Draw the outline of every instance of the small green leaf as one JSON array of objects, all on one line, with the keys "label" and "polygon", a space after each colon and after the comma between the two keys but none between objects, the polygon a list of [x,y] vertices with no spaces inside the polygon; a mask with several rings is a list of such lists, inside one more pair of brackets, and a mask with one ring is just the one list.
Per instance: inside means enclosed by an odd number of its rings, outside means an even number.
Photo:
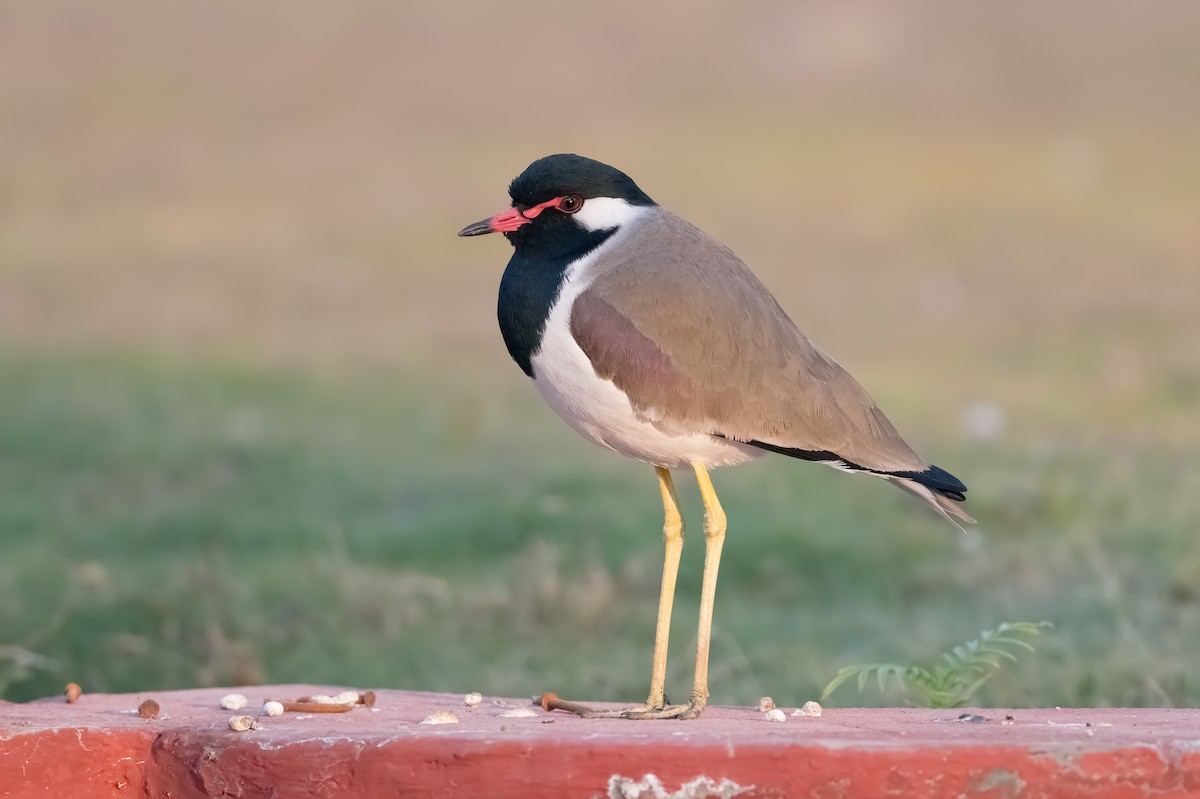
[{"label": "small green leaf", "polygon": [[841,668],[821,693],[823,701],[848,680],[856,678],[860,694],[864,691],[868,680],[873,674],[881,694],[886,692],[889,680],[894,679],[899,689],[915,691],[925,706],[939,708],[953,708],[968,704],[983,686],[1006,664],[1016,664],[1020,660],[1012,650],[1036,651],[1025,638],[1033,637],[1054,626],[1047,622],[1004,622],[994,629],[981,631],[979,637],[958,645],[941,654],[942,663],[931,670],[919,665],[904,666],[883,663],[851,665]]}]

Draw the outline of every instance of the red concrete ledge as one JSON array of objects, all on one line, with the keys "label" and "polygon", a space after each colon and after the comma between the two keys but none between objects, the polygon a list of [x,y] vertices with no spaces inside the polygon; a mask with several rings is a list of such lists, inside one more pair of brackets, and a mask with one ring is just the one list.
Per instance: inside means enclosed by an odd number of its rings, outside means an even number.
[{"label": "red concrete ledge", "polygon": [[[358,707],[346,714],[261,716],[262,730],[238,733],[227,727],[232,712],[218,708],[229,688],[132,695],[85,695],[74,705],[55,698],[26,704],[0,703],[0,797],[275,797],[590,797],[641,799],[717,797],[990,797],[1089,797],[1200,797],[1200,711],[1119,709],[980,710],[983,722],[959,722],[959,711],[827,709],[821,717],[791,717],[782,723],[765,721],[756,708],[711,707],[697,722],[590,720],[535,709],[533,718],[504,718],[502,711],[529,702],[485,697],[478,707],[466,708],[462,696],[379,690],[375,708]],[[261,715],[261,700],[340,690],[291,685],[237,689],[252,701],[244,712]],[[419,723],[437,709],[454,712],[461,723],[433,726]],[[142,719],[135,710],[144,698],[154,698],[162,708],[158,719]]]}]

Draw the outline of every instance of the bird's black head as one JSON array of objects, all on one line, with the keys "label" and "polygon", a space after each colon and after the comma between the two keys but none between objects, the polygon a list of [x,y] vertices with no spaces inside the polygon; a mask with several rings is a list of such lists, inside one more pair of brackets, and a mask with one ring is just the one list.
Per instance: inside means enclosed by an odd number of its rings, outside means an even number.
[{"label": "bird's black head", "polygon": [[575,195],[584,200],[603,197],[621,199],[632,205],[654,205],[653,200],[641,190],[631,178],[621,171],[599,161],[573,154],[557,154],[540,158],[528,166],[509,186],[509,193],[515,207],[529,208],[564,195]]},{"label": "bird's black head", "polygon": [[469,236],[501,231],[519,252],[532,256],[555,257],[594,245],[597,232],[614,230],[639,213],[641,209],[656,204],[625,173],[598,161],[573,154],[557,154],[537,159],[511,182],[509,190],[513,205],[511,209],[464,228],[458,235]]}]

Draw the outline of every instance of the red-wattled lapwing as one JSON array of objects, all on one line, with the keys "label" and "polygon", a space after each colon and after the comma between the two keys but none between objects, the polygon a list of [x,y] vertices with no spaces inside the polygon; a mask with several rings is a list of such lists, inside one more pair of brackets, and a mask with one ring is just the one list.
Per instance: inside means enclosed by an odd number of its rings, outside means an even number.
[{"label": "red-wattled lapwing", "polygon": [[[513,208],[462,229],[460,237],[502,232],[515,248],[499,286],[499,325],[509,353],[557,413],[586,439],[655,467],[665,510],[665,553],[650,692],[645,705],[612,714],[580,713],[638,718],[695,718],[708,700],[707,670],[714,594],[727,523],[707,469],[743,462],[769,452],[824,464],[846,472],[876,475],[926,501],[948,520],[974,521],[954,504],[965,500],[965,484],[917,455],[855,379],[806,338],[765,287],[730,250],[657,204],[620,170],[578,155],[558,154],[537,160],[509,185]],[[692,468],[698,481],[705,509],[706,545],[693,693],[687,705],[663,706],[670,616],[684,530],[670,469]]]}]

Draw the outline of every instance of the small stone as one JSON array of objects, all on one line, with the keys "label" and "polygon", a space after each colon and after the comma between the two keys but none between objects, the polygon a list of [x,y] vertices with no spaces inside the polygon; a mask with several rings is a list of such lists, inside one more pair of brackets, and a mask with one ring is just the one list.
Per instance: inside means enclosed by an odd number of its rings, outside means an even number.
[{"label": "small stone", "polygon": [[147,699],[140,704],[138,708],[138,714],[143,718],[151,719],[157,717],[160,711],[159,703],[152,699]]},{"label": "small stone", "polygon": [[65,701],[68,703],[74,703],[79,699],[82,694],[82,689],[77,683],[68,683],[64,690]]},{"label": "small stone", "polygon": [[507,718],[519,718],[536,717],[538,714],[532,709],[524,707],[515,707],[504,711],[500,715],[500,717]]},{"label": "small stone", "polygon": [[284,712],[284,708],[283,704],[277,701],[268,701],[263,704],[263,709],[267,716],[273,717],[282,715]]},{"label": "small stone", "polygon": [[822,715],[822,707],[816,702],[811,700],[806,702],[792,713],[793,716],[807,716],[818,717]]},{"label": "small stone", "polygon": [[243,709],[248,704],[248,700],[244,695],[238,694],[230,694],[221,698],[220,705],[222,709],[235,711]]},{"label": "small stone", "polygon": [[759,706],[760,712],[766,712],[775,709],[776,705],[773,699],[768,696],[764,696],[760,699]]},{"label": "small stone", "polygon": [[360,699],[358,691],[348,690],[342,692],[335,696],[333,698],[335,704],[358,704]]},{"label": "small stone", "polygon": [[482,700],[482,695],[478,692],[473,692],[465,695],[463,701],[465,706],[470,707],[475,707],[481,704]]},{"label": "small stone", "polygon": [[763,718],[765,721],[774,722],[785,722],[787,717],[783,710],[777,708],[773,708],[764,713]]},{"label": "small stone", "polygon": [[460,721],[455,714],[451,712],[442,710],[438,710],[428,715],[420,724],[436,725],[441,724],[456,724]]},{"label": "small stone", "polygon": [[319,704],[339,704],[333,696],[329,695],[316,694],[309,697],[307,701]]},{"label": "small stone", "polygon": [[261,725],[253,716],[245,715],[236,715],[229,719],[228,725],[231,730],[238,732],[242,732],[262,729]]}]

